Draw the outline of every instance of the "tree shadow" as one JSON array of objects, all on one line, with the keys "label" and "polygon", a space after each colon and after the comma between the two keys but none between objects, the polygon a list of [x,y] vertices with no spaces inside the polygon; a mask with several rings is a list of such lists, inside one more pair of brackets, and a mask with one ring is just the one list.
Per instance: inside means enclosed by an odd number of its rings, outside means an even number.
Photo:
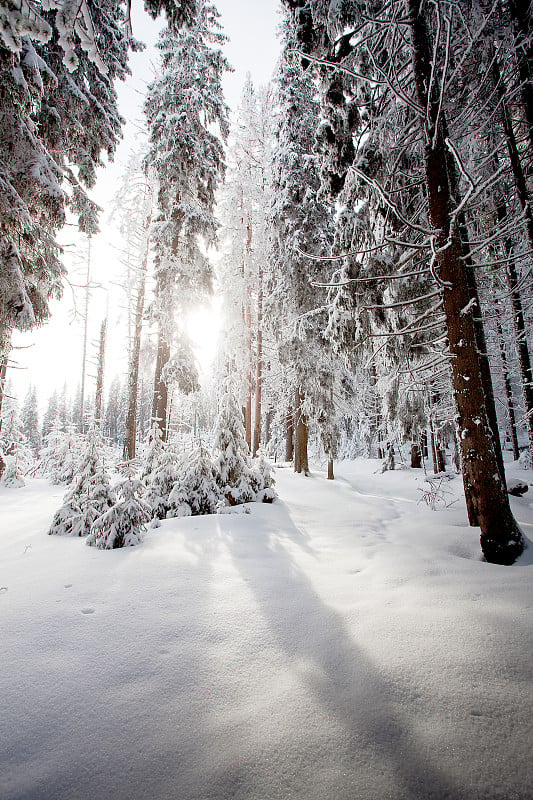
[{"label": "tree shadow", "polygon": [[[377,667],[353,640],[340,615],[323,603],[305,574],[291,557],[280,538],[261,530],[247,533],[254,538],[255,563],[270,563],[269,570],[255,568],[254,560],[241,558],[242,531],[232,531],[231,520],[223,525],[225,538],[235,565],[253,593],[265,620],[279,648],[290,662],[307,664],[310,668],[302,672],[305,681],[328,718],[345,731],[346,772],[341,781],[336,797],[376,798],[376,787],[359,792],[357,765],[362,760],[380,765],[395,776],[394,794],[386,795],[398,800],[473,800],[473,795],[458,787],[430,758],[393,705],[390,689],[379,675]],[[284,508],[283,534],[298,543],[302,536]],[[326,796],[318,785],[316,798]]]}]

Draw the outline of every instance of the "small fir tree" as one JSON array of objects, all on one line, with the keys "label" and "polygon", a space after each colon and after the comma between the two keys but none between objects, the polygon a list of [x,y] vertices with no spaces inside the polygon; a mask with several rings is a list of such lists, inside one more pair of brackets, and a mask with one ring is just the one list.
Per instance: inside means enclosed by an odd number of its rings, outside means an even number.
[{"label": "small fir tree", "polygon": [[151,510],[149,506],[141,497],[145,487],[142,481],[129,476],[122,480],[115,488],[120,499],[94,522],[87,544],[103,549],[115,549],[140,544],[147,524],[151,517]]}]

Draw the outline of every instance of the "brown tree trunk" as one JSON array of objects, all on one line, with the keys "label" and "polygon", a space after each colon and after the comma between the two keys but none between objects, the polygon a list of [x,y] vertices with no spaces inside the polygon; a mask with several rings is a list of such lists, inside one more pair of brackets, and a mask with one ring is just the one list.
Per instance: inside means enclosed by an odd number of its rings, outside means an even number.
[{"label": "brown tree trunk", "polygon": [[294,420],[293,409],[289,407],[286,417],[286,437],[285,460],[288,462],[293,460],[294,452]]},{"label": "brown tree trunk", "polygon": [[328,460],[327,475],[327,479],[329,480],[333,480],[334,478],[334,461],[332,457],[329,457]]},{"label": "brown tree trunk", "polygon": [[106,336],[107,326],[107,317],[102,321],[100,335],[96,386],[95,403],[95,413],[94,418],[96,427],[100,428],[101,424],[103,399],[103,390],[105,359]]},{"label": "brown tree trunk", "polygon": [[136,449],[138,391],[140,354],[145,298],[147,269],[149,252],[149,232],[151,221],[151,212],[146,221],[146,241],[139,279],[134,320],[134,331],[128,375],[128,403],[125,424],[123,455],[125,461],[135,458]]},{"label": "brown tree trunk", "polygon": [[[424,16],[418,0],[408,0],[408,20],[411,33],[414,79],[419,105],[428,112],[420,120],[425,141],[425,161],[430,220],[437,233],[435,244],[441,279],[444,283],[443,300],[450,351],[454,393],[458,414],[465,494],[470,522],[481,529],[481,546],[486,560],[511,565],[523,549],[523,537],[510,509],[506,486],[500,474],[496,448],[500,443],[493,440],[487,404],[494,398],[485,397],[472,310],[469,306],[471,296],[464,260],[465,251],[456,228],[452,230],[452,211],[458,200],[457,186],[451,186],[447,166],[447,150],[443,133],[445,126],[444,114],[440,105],[440,88],[431,73],[432,50]],[[427,95],[432,85],[432,96]]]},{"label": "brown tree trunk", "polygon": [[167,424],[168,388],[162,378],[162,374],[164,367],[168,362],[170,358],[170,346],[165,340],[161,331],[159,330],[155,372],[154,383],[154,389],[152,409],[152,425],[157,424],[161,431],[163,441],[166,441],[168,433]]},{"label": "brown tree trunk", "polygon": [[308,430],[307,419],[303,411],[303,406],[304,396],[298,387],[295,394],[295,436],[294,459],[294,471],[298,473],[304,473],[307,477],[309,474],[309,470],[307,446],[308,442]]},{"label": "brown tree trunk", "polygon": [[422,465],[421,452],[419,445],[416,443],[412,443],[411,448],[411,468],[415,469],[419,469]]}]

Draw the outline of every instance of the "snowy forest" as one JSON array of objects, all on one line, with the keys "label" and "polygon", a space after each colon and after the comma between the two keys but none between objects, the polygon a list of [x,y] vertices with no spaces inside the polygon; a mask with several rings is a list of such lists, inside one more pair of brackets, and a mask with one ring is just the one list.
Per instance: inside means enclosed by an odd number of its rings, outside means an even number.
[{"label": "snowy forest", "polygon": [[[0,769],[1,800],[140,798],[191,800],[384,800],[531,800],[531,554],[533,463],[533,8],[529,0],[282,0],[277,9],[277,60],[268,83],[239,68],[240,96],[231,107],[223,86],[232,73],[223,13],[209,0],[131,0],[0,0],[0,562],[0,619],[5,615],[8,666],[0,678],[7,709]],[[118,88],[131,80],[133,57],[149,49],[154,69],[143,77],[142,113],[106,208],[94,199],[127,129]],[[38,340],[70,297],[82,345],[67,379],[53,385],[54,369],[65,359],[73,322],[65,324],[45,361],[46,382],[22,367],[25,335]],[[133,10],[157,23],[157,43],[146,46]],[[110,229],[117,245],[102,245],[102,228]],[[21,693],[28,692],[30,711],[21,711]]]}]

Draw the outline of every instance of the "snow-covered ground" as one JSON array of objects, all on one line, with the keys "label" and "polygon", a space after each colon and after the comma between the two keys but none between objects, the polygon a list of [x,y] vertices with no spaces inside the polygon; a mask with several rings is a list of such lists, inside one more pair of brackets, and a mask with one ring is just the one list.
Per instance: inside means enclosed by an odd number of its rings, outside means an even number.
[{"label": "snow-covered ground", "polygon": [[[106,552],[86,547],[84,540],[46,536],[46,530],[65,490],[36,479],[21,489],[0,488],[0,799],[7,800],[289,800],[529,800],[533,797],[532,742],[533,548],[512,568],[482,563],[476,530],[467,528],[463,501],[435,512],[418,502],[425,479],[421,471],[401,470],[379,474],[377,462],[359,461],[339,465],[334,483],[318,471],[307,479],[281,468],[276,475],[280,500],[272,505],[254,505],[245,513],[171,520],[148,532],[141,547]],[[533,488],[522,498],[511,499],[526,536],[533,538]],[[447,483],[448,501],[461,494],[460,477]],[[514,474],[533,482],[532,472]]]}]

